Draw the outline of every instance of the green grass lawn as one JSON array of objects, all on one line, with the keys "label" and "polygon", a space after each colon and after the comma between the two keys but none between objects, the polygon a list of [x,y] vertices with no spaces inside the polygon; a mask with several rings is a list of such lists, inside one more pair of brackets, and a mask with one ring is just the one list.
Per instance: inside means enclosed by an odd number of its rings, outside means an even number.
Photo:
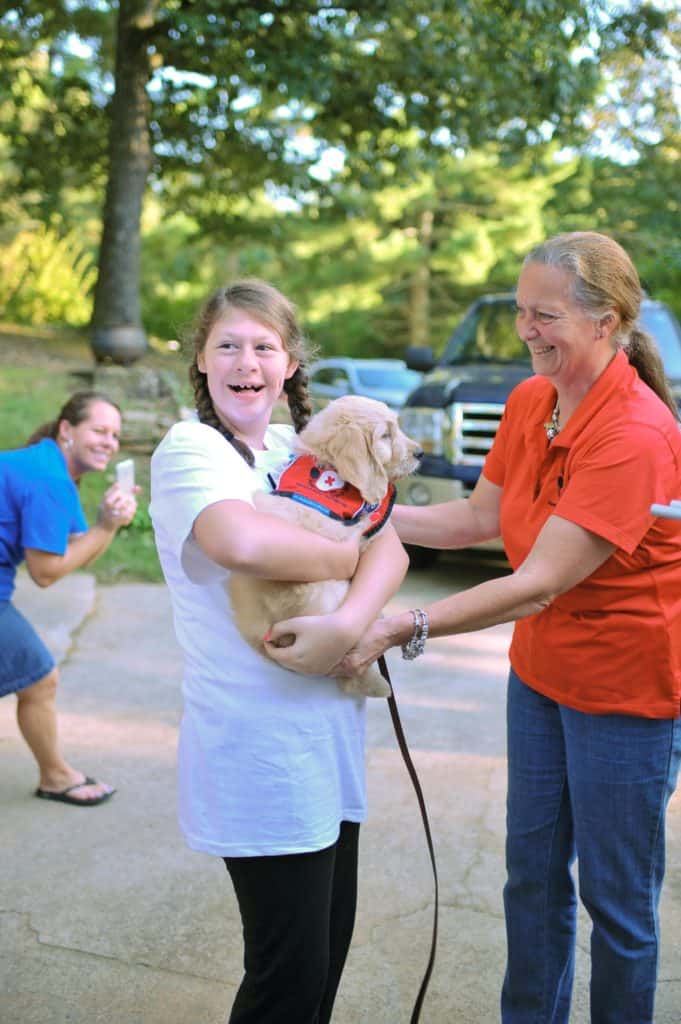
[{"label": "green grass lawn", "polygon": [[20,447],[38,425],[53,418],[69,396],[75,389],[72,378],[66,373],[38,372],[31,368],[0,365],[0,448]]},{"label": "green grass lawn", "polygon": [[[156,552],[148,509],[149,495],[149,456],[126,452],[123,446],[106,473],[89,473],[82,479],[81,496],[87,520],[91,524],[95,521],[97,507],[104,491],[114,480],[114,462],[131,455],[135,458],[136,480],[142,487],[136,517],[129,527],[121,529],[108,550],[85,570],[94,573],[99,582],[140,581],[157,582],[163,579]],[[21,447],[35,428],[54,417],[70,394],[79,389],[79,385],[69,373],[66,365],[62,371],[55,364],[55,347],[50,343],[50,365],[19,366],[7,365],[7,359],[0,360],[0,449]]]}]

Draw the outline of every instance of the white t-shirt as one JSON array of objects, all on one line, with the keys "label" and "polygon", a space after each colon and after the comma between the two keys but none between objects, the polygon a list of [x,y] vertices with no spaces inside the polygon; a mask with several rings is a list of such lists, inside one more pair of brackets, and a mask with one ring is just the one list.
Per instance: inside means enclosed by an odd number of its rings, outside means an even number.
[{"label": "white t-shirt", "polygon": [[279,469],[289,456],[292,431],[289,426],[271,426],[266,433],[266,451],[255,451],[256,467],[250,468],[230,443],[213,428],[193,420],[174,425],[155,451],[151,463],[151,514],[160,561],[171,594],[177,638],[184,652],[184,706],[179,745],[179,819],[189,847],[219,856],[254,856],[316,851],[336,842],[341,820],[363,821],[366,814],[365,763],[365,700],[343,694],[334,679],[296,675],[255,652],[236,631],[225,586],[229,572],[205,556],[193,537],[192,526],[199,513],[210,504],[230,498],[251,502],[254,490],[267,489],[267,473]]}]

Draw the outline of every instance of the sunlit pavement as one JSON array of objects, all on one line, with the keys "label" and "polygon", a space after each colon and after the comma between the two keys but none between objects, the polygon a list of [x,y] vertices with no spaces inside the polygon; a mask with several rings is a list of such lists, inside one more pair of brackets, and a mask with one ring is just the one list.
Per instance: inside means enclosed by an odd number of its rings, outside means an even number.
[{"label": "sunlit pavement", "polygon": [[[0,788],[3,867],[0,895],[0,1020],[13,1024],[224,1024],[241,971],[241,937],[235,903],[221,861],[187,850],[175,822],[175,749],[180,710],[181,667],[165,587],[158,585],[121,585],[95,588],[90,577],[80,573],[43,592],[22,577],[18,600],[63,655],[59,729],[71,763],[119,787],[113,801],[89,810],[34,800],[34,768],[15,726],[13,697],[0,702]],[[505,768],[504,751],[504,696],[510,626],[455,638],[429,641],[426,656],[408,664],[394,654],[388,658],[403,722],[428,804],[440,879],[440,929],[436,965],[421,1016],[423,1024],[496,1022],[505,948],[502,907]],[[362,831],[359,910],[354,940],[337,1000],[334,1024],[399,1024],[408,1022],[428,956],[433,916],[433,879],[416,798],[398,750],[385,702],[371,701],[368,718],[370,817]],[[663,947],[655,1024],[681,1022],[681,798],[677,793],[669,814],[668,869],[662,912]],[[410,574],[393,607],[408,608],[484,578],[484,572],[447,563],[429,572]],[[588,926],[581,919],[573,1023],[588,1021]]]}]

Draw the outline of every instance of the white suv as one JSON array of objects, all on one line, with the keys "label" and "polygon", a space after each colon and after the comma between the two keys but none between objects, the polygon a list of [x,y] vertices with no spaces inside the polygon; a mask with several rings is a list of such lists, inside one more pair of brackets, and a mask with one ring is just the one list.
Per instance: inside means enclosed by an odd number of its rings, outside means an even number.
[{"label": "white suv", "polygon": [[309,367],[309,389],[315,411],[335,398],[350,394],[362,395],[379,400],[396,409],[402,406],[408,394],[417,387],[421,379],[421,373],[408,369],[404,361],[396,359],[373,359],[336,357],[319,360]]}]

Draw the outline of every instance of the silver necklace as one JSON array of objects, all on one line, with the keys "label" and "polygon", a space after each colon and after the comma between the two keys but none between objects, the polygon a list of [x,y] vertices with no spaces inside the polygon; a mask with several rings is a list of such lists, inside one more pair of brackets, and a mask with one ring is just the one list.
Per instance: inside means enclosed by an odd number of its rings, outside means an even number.
[{"label": "silver necklace", "polygon": [[560,415],[559,402],[557,401],[552,412],[551,419],[543,424],[549,442],[553,440],[560,431],[559,417]]}]

